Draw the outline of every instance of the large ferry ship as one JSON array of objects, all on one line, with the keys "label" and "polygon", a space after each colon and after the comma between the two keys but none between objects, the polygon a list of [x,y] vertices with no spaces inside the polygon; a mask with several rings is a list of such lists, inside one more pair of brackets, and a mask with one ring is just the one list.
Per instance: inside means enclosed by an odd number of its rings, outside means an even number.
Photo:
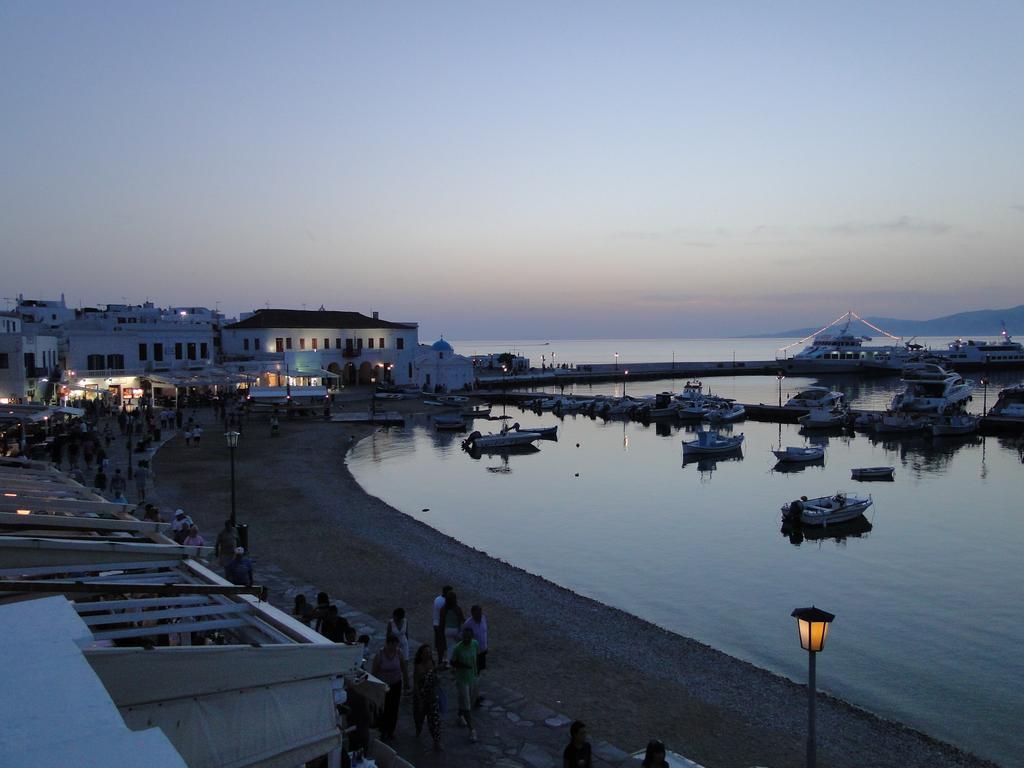
[{"label": "large ferry ship", "polygon": [[1024,366],[1024,346],[1019,342],[1014,342],[1004,326],[999,340],[994,342],[958,339],[949,344],[947,352],[942,355],[943,360],[953,366],[962,368],[991,366],[996,367]]},{"label": "large ferry ship", "polygon": [[[896,337],[864,320],[850,311],[813,335],[780,350],[784,356],[790,348],[812,339],[811,343],[801,351],[785,359],[787,369],[797,371],[827,372],[832,371],[839,372],[871,369],[896,372],[901,370],[916,358],[916,351]],[[855,319],[897,343],[868,346],[863,343],[872,341],[871,337],[854,335],[849,329]],[[841,323],[842,327],[833,333],[828,331]]]}]

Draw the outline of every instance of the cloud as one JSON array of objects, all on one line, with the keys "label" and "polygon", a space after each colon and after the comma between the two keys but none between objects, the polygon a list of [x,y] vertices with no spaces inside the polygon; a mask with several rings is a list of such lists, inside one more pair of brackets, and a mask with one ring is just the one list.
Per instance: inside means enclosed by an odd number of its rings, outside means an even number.
[{"label": "cloud", "polygon": [[904,215],[892,220],[875,222],[849,222],[833,225],[827,229],[835,233],[848,236],[881,233],[940,235],[948,233],[952,229],[950,225],[940,222],[923,220]]},{"label": "cloud", "polygon": [[1024,205],[1019,204],[1017,205],[1013,205],[1012,204],[1011,209],[1023,214],[1024,214]]}]

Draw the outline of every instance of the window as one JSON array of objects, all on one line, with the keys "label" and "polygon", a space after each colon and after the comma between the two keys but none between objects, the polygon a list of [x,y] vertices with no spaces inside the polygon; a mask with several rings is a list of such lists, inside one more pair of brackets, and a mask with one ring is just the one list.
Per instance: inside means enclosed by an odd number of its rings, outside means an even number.
[{"label": "window", "polygon": [[404,349],[404,337],[397,337],[396,340],[396,347],[399,351]]},{"label": "window", "polygon": [[9,357],[8,353],[0,353],[0,369],[9,369]]},{"label": "window", "polygon": [[255,351],[260,351],[261,349],[261,339],[257,337],[253,339],[254,343],[254,347]]},{"label": "window", "polygon": [[373,349],[374,347],[374,342],[375,342],[374,338],[370,337],[367,341],[368,341],[368,348]]},{"label": "window", "polygon": [[281,337],[277,337],[275,340],[275,352],[280,353],[284,351],[284,339]]},{"label": "window", "polygon": [[205,360],[208,356],[208,346],[207,342],[200,342],[200,358]]},{"label": "window", "polygon": [[138,348],[138,354],[140,362],[145,362],[148,358],[148,351],[146,343],[139,343]]},{"label": "window", "polygon": [[249,348],[249,339],[244,337],[243,342],[243,350],[248,352]]},{"label": "window", "polygon": [[341,349],[342,345],[341,340],[341,338],[336,338],[335,341],[335,349]]},{"label": "window", "polygon": [[91,354],[87,356],[87,370],[94,371],[103,370],[105,365],[105,359],[103,355],[99,354]]},{"label": "window", "polygon": [[180,342],[175,342],[175,359],[179,360],[183,359],[183,344]]},{"label": "window", "polygon": [[191,342],[187,344],[188,360],[197,360],[196,351],[196,343]]},{"label": "window", "polygon": [[122,317],[118,317],[117,319],[117,323],[120,324],[124,324],[127,322],[126,318]]},{"label": "window", "polygon": [[164,358],[163,355],[163,343],[153,343],[153,360],[157,362],[162,362]]},{"label": "window", "polygon": [[292,339],[291,337],[287,337],[285,341],[286,341],[286,349],[290,350],[291,348],[292,350]]},{"label": "window", "polygon": [[324,342],[323,347],[326,351],[330,349],[330,339],[328,338],[324,338],[323,341]]},{"label": "window", "polygon": [[311,347],[314,351],[318,349],[318,340],[315,336],[311,340]]},{"label": "window", "polygon": [[24,353],[24,366],[26,374],[30,377],[32,377],[35,370],[35,354],[30,352],[28,353]]},{"label": "window", "polygon": [[382,349],[385,347],[385,341],[384,337],[380,337],[378,346]]},{"label": "window", "polygon": [[345,346],[346,350],[347,351],[351,352],[353,348],[353,341],[351,338],[347,338]]},{"label": "window", "polygon": [[363,340],[364,339],[361,338],[357,339],[357,348],[361,350],[363,347]]},{"label": "window", "polygon": [[305,339],[304,337],[300,337],[299,342],[299,346],[300,350],[304,350],[305,348]]},{"label": "window", "polygon": [[124,356],[121,354],[109,354],[107,357],[107,368],[110,370],[124,370]]}]

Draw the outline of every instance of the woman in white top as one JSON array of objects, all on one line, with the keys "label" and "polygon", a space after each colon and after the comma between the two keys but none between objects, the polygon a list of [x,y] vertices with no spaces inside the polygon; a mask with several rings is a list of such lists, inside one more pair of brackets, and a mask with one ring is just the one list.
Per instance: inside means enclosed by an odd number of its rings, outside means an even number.
[{"label": "woman in white top", "polygon": [[410,652],[407,620],[405,614],[404,608],[398,607],[393,612],[392,619],[388,622],[387,629],[387,636],[394,636],[398,638],[399,648],[400,653],[403,659],[408,662],[410,659]]}]

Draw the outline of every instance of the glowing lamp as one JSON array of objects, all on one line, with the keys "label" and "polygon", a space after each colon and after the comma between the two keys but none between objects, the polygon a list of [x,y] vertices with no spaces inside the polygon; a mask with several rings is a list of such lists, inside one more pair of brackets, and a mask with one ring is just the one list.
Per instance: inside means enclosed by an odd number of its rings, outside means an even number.
[{"label": "glowing lamp", "polygon": [[811,607],[795,609],[791,615],[797,619],[799,638],[802,649],[815,653],[823,650],[827,636],[830,623],[836,617],[832,614],[812,606]]},{"label": "glowing lamp", "polygon": [[31,514],[31,510],[27,509],[17,509],[16,512],[19,515],[29,515]]}]

